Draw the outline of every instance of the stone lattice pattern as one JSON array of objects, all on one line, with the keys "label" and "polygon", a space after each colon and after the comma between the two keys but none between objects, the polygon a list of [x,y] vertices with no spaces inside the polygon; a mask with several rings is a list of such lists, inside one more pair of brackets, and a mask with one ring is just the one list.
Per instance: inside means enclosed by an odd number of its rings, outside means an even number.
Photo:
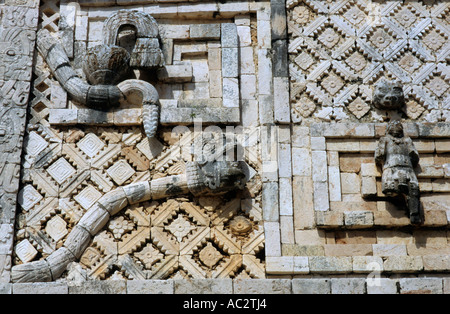
[{"label": "stone lattice pattern", "polygon": [[447,1],[383,1],[361,0],[329,1],[299,0],[287,0],[288,28],[290,39],[289,48],[291,87],[292,118],[295,123],[304,120],[338,121],[349,120],[365,122],[381,121],[386,113],[375,109],[371,104],[373,87],[380,79],[385,78],[400,82],[404,87],[406,98],[406,105],[398,114],[404,118],[427,122],[450,121],[449,76],[449,38],[450,34],[448,14],[450,7]]},{"label": "stone lattice pattern", "polygon": [[[107,226],[93,241],[80,260],[81,265],[87,269],[90,276],[102,279],[109,278],[148,279],[153,278],[162,279],[180,276],[197,278],[264,277],[263,255],[264,231],[261,222],[260,193],[261,185],[259,176],[254,176],[245,190],[237,195],[228,195],[217,198],[180,198],[157,202],[148,202],[131,206],[111,219]],[[88,209],[106,193],[118,186],[185,172],[184,160],[175,160],[173,156],[180,143],[176,140],[172,147],[166,144],[152,145],[153,152],[159,148],[159,155],[152,159],[147,139],[140,128],[119,129],[109,128],[73,128],[62,130],[46,127],[40,124],[29,132],[28,138],[33,138],[25,148],[27,164],[19,199],[22,211],[18,217],[19,230],[16,235],[15,263],[24,263],[44,258],[60,247],[70,231]],[[189,134],[180,140],[184,146]],[[161,132],[170,138],[171,132]]]},{"label": "stone lattice pattern", "polygon": [[[62,246],[67,236],[83,215],[103,195],[119,186],[181,173],[185,170],[184,162],[191,161],[192,157],[189,150],[193,140],[188,132],[186,136],[173,138],[169,128],[160,130],[159,139],[148,140],[140,126],[77,126],[59,127],[49,124],[49,114],[52,109],[62,109],[75,105],[68,98],[66,93],[54,78],[40,55],[36,51],[34,60],[30,112],[25,138],[23,172],[19,196],[20,211],[17,217],[13,265],[43,259]],[[235,278],[265,278],[264,257],[264,230],[262,221],[260,176],[255,175],[260,167],[257,151],[251,161],[247,160],[253,174],[245,191],[217,198],[179,198],[130,206],[114,217],[94,239],[91,245],[82,256],[78,265],[72,265],[69,276],[82,276],[95,279]],[[59,21],[59,4],[52,1],[43,1],[41,7],[40,28],[47,28],[51,33],[61,32]],[[185,152],[179,147],[187,147]],[[75,47],[82,43],[75,42]]]}]

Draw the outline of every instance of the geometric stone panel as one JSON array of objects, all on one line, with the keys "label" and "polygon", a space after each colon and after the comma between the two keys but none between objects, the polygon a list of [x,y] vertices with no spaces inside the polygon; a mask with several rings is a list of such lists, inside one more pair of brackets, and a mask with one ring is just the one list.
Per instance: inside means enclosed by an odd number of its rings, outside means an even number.
[{"label": "geometric stone panel", "polygon": [[19,192],[18,199],[19,205],[26,211],[30,210],[33,206],[40,202],[43,198],[41,194],[31,185],[27,185]]},{"label": "geometric stone panel", "polygon": [[[352,0],[341,0],[332,3],[328,2],[305,0],[286,1],[289,33],[289,63],[291,83],[290,95],[293,106],[292,117],[296,124],[304,120],[315,121],[350,121],[383,122],[386,117],[396,117],[434,123],[441,121],[448,121],[448,91],[450,84],[446,62],[448,58],[450,32],[445,15],[449,7],[446,1],[425,2],[421,1],[404,2],[400,1]],[[373,86],[382,78],[402,83],[405,94],[413,96],[421,103],[411,103],[395,112],[381,112],[372,105]],[[313,100],[318,108],[311,105]]]},{"label": "geometric stone panel", "polygon": [[26,263],[32,260],[38,253],[38,252],[30,242],[26,239],[17,244],[15,248],[15,252],[16,254],[23,263]]},{"label": "geometric stone panel", "polygon": [[32,156],[36,156],[41,152],[49,145],[47,141],[46,141],[39,135],[36,132],[32,131],[29,136],[29,142],[27,146],[27,155]]},{"label": "geometric stone panel", "polygon": [[61,157],[47,169],[47,172],[51,175],[54,180],[61,184],[76,172],[74,168],[62,157]]},{"label": "geometric stone panel", "polygon": [[102,193],[101,193],[95,189],[92,185],[89,185],[85,188],[77,195],[73,198],[86,210],[93,206],[95,202],[102,197]]},{"label": "geometric stone panel", "polygon": [[77,143],[78,147],[88,156],[92,158],[93,157],[106,145],[94,134],[92,133],[87,134],[82,140]]},{"label": "geometric stone panel", "polygon": [[132,176],[135,174],[135,170],[124,160],[120,160],[117,162],[106,171],[111,178],[120,186]]},{"label": "geometric stone panel", "polygon": [[[23,226],[16,234],[18,243],[25,240],[31,253],[29,258],[13,258],[12,264],[42,260],[59,247],[87,210],[91,210],[96,202],[106,193],[131,182],[146,182],[167,176],[183,174],[186,169],[185,162],[193,160],[190,150],[191,139],[180,143],[179,136],[172,137],[170,124],[193,125],[195,118],[202,118],[204,123],[232,124],[248,120],[247,125],[258,125],[258,104],[263,101],[267,108],[271,106],[272,72],[269,16],[263,3],[250,7],[249,2],[241,1],[236,9],[229,4],[212,5],[204,4],[207,11],[191,12],[190,5],[186,5],[188,15],[197,20],[197,14],[210,16],[208,25],[190,21],[187,16],[181,25],[177,20],[179,4],[171,3],[165,8],[176,13],[155,13],[155,19],[168,19],[160,30],[164,44],[167,74],[177,70],[189,70],[186,76],[159,77],[152,81],[160,96],[161,108],[159,135],[149,141],[142,129],[141,104],[122,104],[120,109],[111,109],[104,122],[96,119],[101,115],[89,116],[89,112],[96,113],[95,109],[88,109],[63,92],[64,82],[59,84],[47,67],[52,61],[35,51],[28,130],[27,171],[22,178],[22,188],[30,194],[30,202],[21,201],[24,211],[20,216]],[[229,197],[197,198],[187,192],[164,200],[129,205],[107,222],[101,232],[93,236],[92,243],[81,256],[79,265],[68,268],[68,279],[80,271],[86,279],[131,279],[232,278],[264,278],[264,232],[260,200],[261,182],[255,169],[260,168],[259,145],[255,143],[254,159],[250,163],[248,189]],[[42,0],[40,8],[41,27],[60,39],[76,72],[80,71],[84,50],[102,41],[102,29],[104,18],[122,7],[112,5],[106,9],[106,2],[93,9],[82,6],[72,7],[48,0]],[[264,81],[259,83],[261,92],[257,93],[258,75],[255,65],[258,57],[264,65]],[[147,2],[137,9],[151,12],[159,5]],[[249,117],[241,119],[241,103],[251,108]],[[172,201],[179,196],[173,207],[164,207],[164,203]],[[215,21],[212,13],[221,13],[224,7],[226,11]],[[263,29],[257,34],[255,27],[258,23]],[[247,85],[240,96],[241,84]],[[54,123],[58,118],[68,123]],[[245,220],[232,218],[245,215]]]},{"label": "geometric stone panel", "polygon": [[57,242],[63,238],[68,232],[67,228],[67,224],[62,218],[58,216],[54,216],[51,220],[49,220],[45,229],[46,233],[55,241]]}]

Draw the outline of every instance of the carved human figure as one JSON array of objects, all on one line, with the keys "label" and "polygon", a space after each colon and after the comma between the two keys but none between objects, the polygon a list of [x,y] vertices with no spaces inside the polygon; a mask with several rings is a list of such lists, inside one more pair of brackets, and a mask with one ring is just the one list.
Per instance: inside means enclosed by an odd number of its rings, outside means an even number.
[{"label": "carved human figure", "polygon": [[407,207],[409,211],[410,219],[413,224],[417,224],[421,222],[420,207],[420,194],[419,183],[416,175],[414,169],[419,163],[419,155],[410,137],[405,136],[402,124],[398,121],[389,123],[386,136],[380,139],[375,154],[375,161],[383,169],[382,180],[382,192],[389,196],[405,195],[406,199]]}]

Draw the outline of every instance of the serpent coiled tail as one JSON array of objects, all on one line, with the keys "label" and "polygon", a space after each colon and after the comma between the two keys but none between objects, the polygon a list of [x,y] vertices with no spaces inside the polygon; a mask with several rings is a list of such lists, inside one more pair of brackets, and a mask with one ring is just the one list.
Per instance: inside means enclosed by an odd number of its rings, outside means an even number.
[{"label": "serpent coiled tail", "polygon": [[142,104],[142,117],[144,130],[148,138],[154,138],[158,127],[160,110],[159,96],[158,92],[154,86],[147,82],[139,80],[126,80],[117,86],[124,96],[127,102],[134,105],[138,105]]},{"label": "serpent coiled tail", "polygon": [[[114,46],[107,46],[102,45],[94,47],[89,53],[90,56],[85,64],[85,71],[87,75],[95,85],[91,85],[83,81],[76,73],[72,67],[62,45],[55,40],[46,29],[42,29],[39,33],[37,43],[38,49],[46,61],[50,69],[61,85],[75,101],[96,109],[108,109],[112,107],[117,107],[124,98],[130,103],[136,105],[142,105],[142,116],[143,124],[146,135],[150,138],[154,138],[158,127],[160,111],[159,96],[157,91],[153,85],[141,80],[127,80],[117,85],[108,85],[106,84],[116,82],[124,72],[116,69],[125,66],[129,61],[129,57],[123,48]],[[90,68],[100,67],[102,63],[112,66],[112,69],[91,69],[98,70],[91,73],[88,72]]]},{"label": "serpent coiled tail", "polygon": [[91,85],[83,81],[77,74],[72,67],[65,51],[61,44],[54,38],[50,34],[48,30],[43,29],[38,32],[37,41],[37,47],[50,69],[54,76],[71,97],[71,98],[80,103],[87,106],[101,109],[118,106],[123,96],[118,87],[114,85]]},{"label": "serpent coiled tail", "polygon": [[155,137],[159,122],[160,110],[159,102],[158,104],[150,103],[145,103],[144,101],[143,106],[143,110],[142,114],[143,124],[144,130],[148,138],[151,138]]}]

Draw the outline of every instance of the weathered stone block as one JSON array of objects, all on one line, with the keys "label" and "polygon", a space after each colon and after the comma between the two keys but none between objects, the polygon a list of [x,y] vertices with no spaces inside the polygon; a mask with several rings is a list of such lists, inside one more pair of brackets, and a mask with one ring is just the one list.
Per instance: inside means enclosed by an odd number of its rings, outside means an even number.
[{"label": "weathered stone block", "polygon": [[95,280],[97,281],[88,281],[84,282],[82,286],[69,286],[69,294],[126,294],[126,281],[119,280],[101,281]]},{"label": "weathered stone block", "polygon": [[376,256],[384,257],[389,256],[406,256],[407,252],[406,245],[396,244],[373,244],[373,254]]},{"label": "weathered stone block", "polygon": [[69,294],[69,288],[66,283],[61,282],[53,282],[51,283],[17,283],[13,284],[13,294]]},{"label": "weathered stone block", "polygon": [[329,166],[328,169],[328,175],[329,189],[330,201],[333,202],[340,202],[342,199],[342,195],[341,180],[340,171],[339,167],[335,166]]},{"label": "weathered stone block", "polygon": [[12,284],[8,283],[4,283],[0,282],[0,295],[8,294],[12,294]]},{"label": "weathered stone block", "polygon": [[311,245],[291,244],[283,244],[282,247],[282,255],[285,256],[323,256],[325,255],[324,250],[324,246],[322,245]]},{"label": "weathered stone block", "polygon": [[76,109],[50,109],[49,112],[49,123],[51,124],[60,125],[58,124],[67,125],[74,125],[78,123],[78,110]]},{"label": "weathered stone block", "polygon": [[312,159],[312,171],[313,181],[318,182],[327,182],[328,176],[327,169],[328,171],[327,164],[327,155],[325,151],[312,151],[311,155]]},{"label": "weathered stone block", "polygon": [[221,43],[223,48],[238,48],[239,46],[239,41],[238,37],[237,26],[233,23],[225,23],[221,24]]},{"label": "weathered stone block", "polygon": [[233,283],[231,279],[192,279],[190,280],[173,280],[174,290],[175,294],[233,294]]},{"label": "weathered stone block", "polygon": [[352,257],[335,257],[315,256],[309,258],[310,270],[311,273],[347,273],[352,272]]},{"label": "weathered stone block", "polygon": [[263,216],[265,221],[270,221],[274,222],[279,221],[279,188],[278,183],[274,182],[263,183],[262,197],[263,201]]},{"label": "weathered stone block", "polygon": [[300,148],[294,147],[292,150],[292,171],[294,176],[310,176],[312,173],[311,160],[312,160],[310,151],[306,148]]},{"label": "weathered stone block", "polygon": [[313,278],[309,278],[305,279],[292,279],[292,290],[293,294],[331,294],[331,280],[324,278],[317,279]]},{"label": "weathered stone block", "polygon": [[353,256],[353,272],[358,273],[364,273],[381,272],[383,269],[383,261],[381,257],[375,256]]},{"label": "weathered stone block", "polygon": [[377,189],[376,178],[374,177],[367,177],[363,176],[361,179],[361,195],[366,198],[373,197],[377,195]]},{"label": "weathered stone block", "polygon": [[265,222],[264,225],[265,241],[265,245],[266,257],[271,256],[281,256],[281,242],[280,227],[278,222]]},{"label": "weathered stone block", "polygon": [[425,255],[424,257],[423,255],[424,270],[429,271],[448,271],[450,268],[450,261],[448,257],[448,255]]},{"label": "weathered stone block", "polygon": [[322,230],[315,229],[311,229],[309,230],[295,230],[295,233],[296,243],[302,245],[323,245],[326,243],[326,239],[325,232]]},{"label": "weathered stone block", "polygon": [[292,180],[289,178],[280,178],[279,185],[279,197],[280,215],[287,215],[292,216],[293,214],[293,199],[292,184]]},{"label": "weathered stone block", "polygon": [[266,272],[270,274],[292,274],[294,270],[294,257],[292,256],[282,256],[280,257],[267,257],[266,260]]},{"label": "weathered stone block", "polygon": [[293,181],[293,189],[294,219],[294,227],[297,229],[312,228],[315,224],[314,210],[313,191],[313,183],[311,178],[306,176],[294,176]]},{"label": "weathered stone block", "polygon": [[118,126],[122,126],[141,125],[142,123],[142,109],[120,109],[116,111],[115,111],[113,115],[113,124]]},{"label": "weathered stone block", "polygon": [[239,82],[237,78],[223,77],[222,83],[223,85],[222,94],[223,92],[223,103],[224,107],[231,108],[238,108],[239,106]]},{"label": "weathered stone block", "polygon": [[180,64],[171,65],[167,65],[162,68],[157,72],[158,78],[160,81],[168,83],[180,83],[191,82],[193,78],[193,68],[192,63],[188,62],[184,62]]},{"label": "weathered stone block", "polygon": [[361,180],[360,176],[355,173],[341,173],[341,185],[342,193],[345,194],[360,194],[361,192]]},{"label": "weathered stone block", "polygon": [[316,222],[317,226],[324,227],[331,227],[329,228],[339,227],[344,225],[344,213],[340,212],[325,211],[323,212],[318,211],[315,213],[316,217]]},{"label": "weathered stone block", "polygon": [[261,279],[257,280],[245,279],[240,280],[234,280],[234,293],[237,294],[291,294],[291,280],[287,279]]},{"label": "weathered stone block", "polygon": [[109,112],[97,110],[89,109],[78,109],[78,123],[82,124],[97,125],[112,125],[114,122],[114,114],[113,112]]},{"label": "weathered stone block", "polygon": [[384,262],[384,270],[390,272],[415,272],[423,270],[423,262],[422,257],[416,256],[388,256]]},{"label": "weathered stone block", "polygon": [[223,77],[231,78],[235,78],[239,76],[239,49],[237,48],[222,48],[222,73]]},{"label": "weathered stone block", "polygon": [[327,182],[314,182],[314,209],[317,211],[326,211],[330,209],[329,195],[328,190],[328,186]]},{"label": "weathered stone block", "polygon": [[221,37],[221,25],[219,24],[192,24],[190,28],[190,38],[193,39],[210,39],[208,40],[216,39],[220,39]]},{"label": "weathered stone block", "polygon": [[369,211],[351,211],[349,212],[344,212],[344,221],[346,226],[350,228],[360,228],[369,227],[373,226],[374,222],[373,213]]},{"label": "weathered stone block", "polygon": [[332,294],[366,294],[365,278],[332,278],[331,281],[331,288]]},{"label": "weathered stone block", "polygon": [[127,282],[127,294],[174,294],[174,284],[173,280],[131,280]]},{"label": "weathered stone block", "polygon": [[367,294],[396,294],[398,293],[397,288],[397,280],[388,278],[380,278],[374,277],[376,278],[371,278],[370,282],[369,279],[366,284],[367,288]]},{"label": "weathered stone block", "polygon": [[440,278],[403,278],[399,279],[400,291],[401,294],[443,294],[443,280]]},{"label": "weathered stone block", "polygon": [[326,256],[369,256],[373,254],[372,245],[368,244],[326,244],[324,247]]},{"label": "weathered stone block", "polygon": [[291,119],[290,108],[289,85],[289,79],[286,77],[274,77],[274,118],[277,123],[290,123]]}]

